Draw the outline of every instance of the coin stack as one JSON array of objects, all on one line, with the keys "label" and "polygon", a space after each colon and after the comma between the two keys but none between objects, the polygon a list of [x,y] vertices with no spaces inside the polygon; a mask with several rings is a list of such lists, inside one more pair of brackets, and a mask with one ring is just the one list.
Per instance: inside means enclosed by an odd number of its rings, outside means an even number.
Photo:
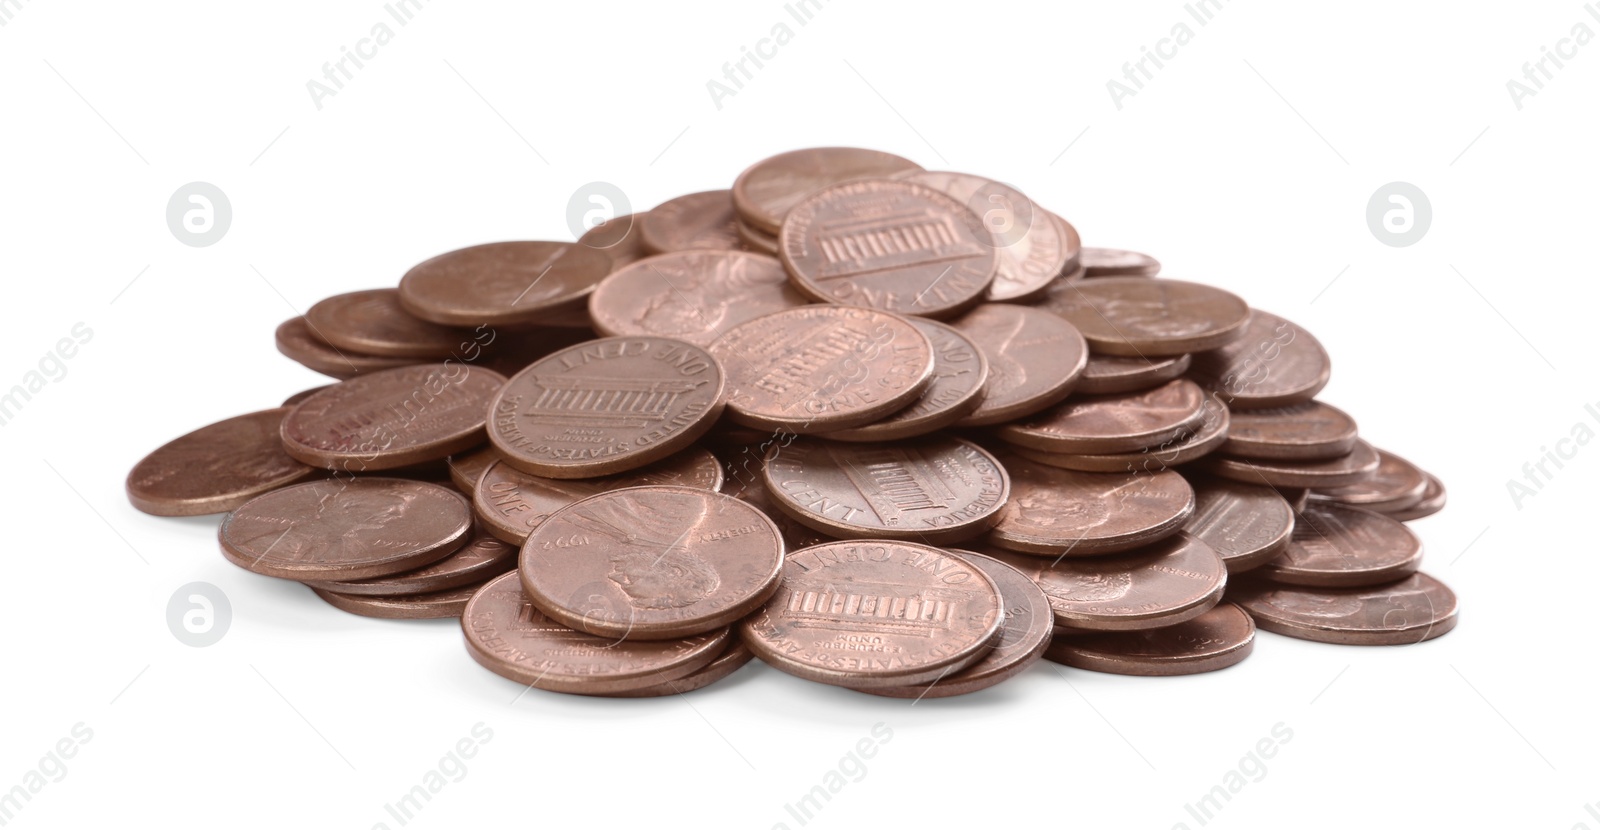
[{"label": "coin stack", "polygon": [[1231,666],[1250,654],[1256,627],[1302,639],[1349,644],[1411,644],[1448,632],[1458,617],[1452,591],[1418,569],[1422,544],[1404,523],[1439,511],[1446,497],[1438,478],[1360,439],[1352,417],[1315,397],[1329,379],[1329,355],[1309,332],[1218,287],[1161,277],[1159,261],[1138,252],[1082,246],[1074,226],[1010,186],[970,174],[929,171],[895,154],[845,147],[784,153],[749,166],[728,189],[695,193],[595,226],[576,242],[507,241],[453,250],[413,266],[395,287],[332,296],[277,329],[280,352],[340,381],[179,437],[140,461],[126,480],[131,503],[156,516],[227,513],[218,530],[223,555],[250,572],[304,582],[323,600],[350,613],[389,618],[460,617],[469,656],[496,674],[548,691],[635,698],[687,692],[728,676],[754,657],[798,677],[878,695],[916,698],[966,694],[1013,678],[1041,658],[1088,670],[1140,675],[1190,674]]}]

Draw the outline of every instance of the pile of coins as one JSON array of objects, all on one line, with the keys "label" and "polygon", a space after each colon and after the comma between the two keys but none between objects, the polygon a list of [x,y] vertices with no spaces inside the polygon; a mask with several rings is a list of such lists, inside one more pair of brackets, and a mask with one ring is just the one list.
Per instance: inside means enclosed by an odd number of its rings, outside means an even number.
[{"label": "pile of coins", "polygon": [[1042,657],[1084,669],[1140,675],[1190,674],[1234,665],[1251,652],[1256,626],[1296,638],[1347,644],[1408,644],[1446,633],[1457,620],[1454,594],[1418,569],[1423,546],[1405,524],[1443,507],[1441,482],[1400,457],[1363,443],[1349,414],[1314,398],[1329,380],[1330,358],[1310,332],[1216,287],[1160,277],[1158,261],[1138,252],[1083,247],[1073,225],[1006,185],[973,175],[928,171],[899,156],[848,147],[786,152],[749,167],[729,189],[695,193],[595,226],[576,242],[507,241],[450,251],[414,266],[395,287],[332,296],[277,329],[279,351],[341,381],[177,438],[138,463],[126,481],[132,504],[158,516],[228,512],[218,530],[223,555],[250,572],[303,582],[325,601],[350,613],[389,618],[460,617],[469,656],[495,673],[547,691],[634,697],[687,692],[727,676],[754,657],[795,676],[879,695],[917,698],[974,692],[1013,677]]}]

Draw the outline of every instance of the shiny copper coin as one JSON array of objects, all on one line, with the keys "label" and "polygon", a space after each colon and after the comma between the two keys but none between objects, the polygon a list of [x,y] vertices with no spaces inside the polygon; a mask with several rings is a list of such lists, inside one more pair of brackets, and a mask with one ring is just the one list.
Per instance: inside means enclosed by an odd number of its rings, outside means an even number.
[{"label": "shiny copper coin", "polygon": [[683,195],[660,204],[643,215],[641,222],[641,242],[651,254],[698,249],[737,251],[744,247],[737,233],[735,213],[730,190],[714,190]]},{"label": "shiny copper coin", "polygon": [[709,490],[718,490],[724,480],[721,465],[710,452],[699,448],[691,448],[652,464],[617,475],[586,479],[552,479],[526,474],[502,462],[492,463],[482,474],[473,494],[473,508],[487,530],[497,537],[520,546],[531,531],[557,510],[589,496],[615,489],[648,485],[680,485]]},{"label": "shiny copper coin", "polygon": [[450,480],[458,490],[470,497],[474,494],[478,481],[489,466],[503,458],[499,451],[492,446],[485,446],[459,454],[454,454],[446,459]]},{"label": "shiny copper coin", "polygon": [[359,291],[336,295],[317,302],[306,311],[306,321],[315,334],[338,349],[364,354],[417,359],[447,358],[472,341],[473,331],[438,325],[416,318],[401,307],[397,289],[386,288]]},{"label": "shiny copper coin", "polygon": [[1227,572],[1219,555],[1206,544],[1187,534],[1182,533],[1133,551],[1106,556],[1047,559],[1000,551],[988,552],[1022,571],[1036,581],[1049,599],[1057,625],[1075,629],[1123,631],[1165,627],[1195,618],[1215,606],[1223,595]]},{"label": "shiny copper coin", "polygon": [[733,184],[732,195],[739,218],[753,230],[776,235],[790,210],[807,196],[829,186],[858,179],[888,177],[904,171],[921,169],[919,165],[895,155],[872,150],[844,147],[821,147],[790,151],[759,161],[742,172]]},{"label": "shiny copper coin", "polygon": [[1242,335],[1227,345],[1194,355],[1190,376],[1210,390],[1224,396],[1233,409],[1243,409],[1285,406],[1311,400],[1328,382],[1331,370],[1330,359],[1325,349],[1309,332],[1290,321],[1254,308]]},{"label": "shiny copper coin", "polygon": [[779,238],[779,255],[797,290],[815,300],[940,319],[952,317],[982,301],[999,267],[1000,255],[994,238],[976,214],[961,202],[933,188],[903,180],[869,179],[832,186],[805,198],[786,215]]},{"label": "shiny copper coin", "polygon": [[994,525],[1011,489],[1005,472],[993,456],[970,442],[947,436],[936,436],[868,447],[802,437],[787,445],[769,451],[763,477],[773,503],[796,521],[837,538],[873,538],[896,539],[940,545],[976,538]]},{"label": "shiny copper coin", "polygon": [[1310,461],[1332,459],[1347,455],[1354,449],[1358,436],[1356,423],[1347,413],[1316,400],[1290,406],[1234,411],[1229,437],[1221,452],[1228,455],[1259,459],[1273,459],[1291,461]]},{"label": "shiny copper coin", "polygon": [[1197,462],[1198,466],[1215,475],[1247,483],[1281,487],[1325,488],[1358,484],[1374,473],[1379,465],[1379,457],[1375,449],[1365,442],[1358,440],[1348,455],[1332,459],[1300,462],[1242,458],[1220,455],[1209,456]]},{"label": "shiny copper coin", "polygon": [[761,315],[807,304],[807,300],[792,288],[780,262],[771,257],[749,252],[693,250],[648,257],[621,269],[606,278],[589,298],[589,311],[595,330],[607,336],[656,335],[680,339],[704,347],[733,327]]},{"label": "shiny copper coin", "polygon": [[774,234],[770,234],[751,227],[739,219],[736,223],[736,232],[744,246],[752,251],[773,257],[778,257],[778,237]]},{"label": "shiny copper coin", "polygon": [[754,659],[754,654],[735,637],[725,651],[708,665],[683,678],[666,681],[658,685],[630,691],[611,694],[605,696],[619,698],[643,698],[662,697],[696,691],[727,678]]},{"label": "shiny copper coin", "polygon": [[988,363],[981,350],[965,335],[947,325],[922,318],[909,318],[910,322],[928,338],[934,353],[934,368],[931,382],[915,402],[879,421],[865,426],[830,432],[825,437],[835,440],[858,442],[897,440],[927,435],[955,423],[975,411],[982,401],[988,377]]},{"label": "shiny copper coin", "polygon": [[1283,553],[1255,570],[1254,574],[1280,584],[1335,588],[1372,586],[1394,581],[1415,572],[1421,563],[1422,547],[1420,539],[1399,521],[1370,511],[1336,504],[1313,504],[1297,513],[1292,538]]},{"label": "shiny copper coin", "polygon": [[755,459],[755,467],[742,467],[745,458],[741,456],[728,459],[724,465],[725,471],[723,492],[756,508],[774,522],[785,541],[786,551],[834,541],[833,537],[801,524],[776,507],[762,480],[763,472],[762,459],[766,450],[751,446],[750,456]]},{"label": "shiny copper coin", "polygon": [[696,488],[646,485],[591,496],[558,511],[532,531],[522,547],[519,569],[525,594],[543,613],[568,627],[600,636],[630,640],[663,640],[705,633],[738,622],[777,591],[785,547],[777,526],[759,510],[735,498]]},{"label": "shiny copper coin", "polygon": [[1153,388],[1183,375],[1189,368],[1192,359],[1187,354],[1174,357],[1150,358],[1091,354],[1074,391],[1084,394],[1117,394]]},{"label": "shiny copper coin", "polygon": [[1457,597],[1445,584],[1424,573],[1417,573],[1390,584],[1365,588],[1323,589],[1283,586],[1260,580],[1242,583],[1229,592],[1229,599],[1244,607],[1261,629],[1300,639],[1348,645],[1403,645],[1421,642],[1442,635],[1454,628],[1458,620]]},{"label": "shiny copper coin", "polygon": [[470,599],[480,586],[475,583],[464,586],[427,593],[391,596],[371,596],[346,594],[320,588],[311,589],[317,596],[336,608],[356,615],[387,619],[432,619],[460,617]]},{"label": "shiny copper coin", "polygon": [[340,379],[348,379],[363,374],[416,364],[416,359],[371,356],[342,351],[331,346],[314,335],[304,317],[295,317],[279,325],[275,333],[276,346],[280,353],[316,372]]},{"label": "shiny copper coin", "polygon": [[1137,676],[1176,676],[1216,671],[1236,664],[1247,658],[1253,649],[1255,626],[1248,613],[1232,603],[1222,603],[1194,619],[1171,626],[1135,632],[1112,632],[1074,633],[1056,638],[1045,655],[1048,659],[1065,665],[1094,671]]},{"label": "shiny copper coin", "polygon": [[727,406],[730,420],[757,429],[782,428],[799,435],[833,431],[875,422],[915,401],[933,378],[934,354],[927,337],[904,318],[878,311],[842,306],[814,305],[780,311],[750,320],[727,332],[710,346],[728,378]]},{"label": "shiny copper coin", "polygon": [[1003,601],[995,582],[979,567],[942,549],[904,542],[840,541],[797,550],[786,556],[781,587],[768,603],[742,623],[742,640],[765,662],[788,673],[813,681],[859,689],[929,683],[963,670],[986,655],[1003,622]]},{"label": "shiny copper coin", "polygon": [[328,479],[293,485],[256,497],[226,516],[218,530],[223,554],[236,565],[259,574],[298,580],[348,581],[391,575],[419,568],[447,557],[465,542],[472,525],[470,509],[462,496],[444,487],[409,480],[367,477],[352,479]]},{"label": "shiny copper coin", "polygon": [[506,378],[483,368],[448,362],[405,367],[350,379],[315,394],[295,406],[282,422],[281,434],[286,452],[297,459],[322,468],[355,472],[391,469],[433,460],[482,444],[489,403]]},{"label": "shiny copper coin", "polygon": [[1194,492],[1184,477],[1173,471],[1145,474],[1086,473],[1057,469],[1006,454],[999,459],[1011,477],[1012,497],[999,513],[999,520],[988,538],[991,544],[1008,549],[1048,557],[1084,557],[1141,547],[1178,532],[1194,510]]},{"label": "shiny copper coin", "polygon": [[482,583],[487,579],[516,568],[517,549],[476,527],[470,541],[445,558],[419,569],[387,576],[355,581],[340,582],[307,580],[309,586],[343,595],[362,596],[404,596],[437,592]]},{"label": "shiny copper coin", "polygon": [[294,406],[317,392],[327,388],[333,384],[325,384],[299,391],[286,398],[280,406],[286,408]]},{"label": "shiny copper coin", "polygon": [[1222,558],[1229,573],[1234,574],[1253,569],[1281,555],[1288,545],[1295,528],[1295,511],[1285,498],[1272,488],[1206,477],[1194,482],[1196,508],[1183,530],[1211,546]]},{"label": "shiny copper coin", "polygon": [[1011,448],[1017,455],[1035,462],[1063,469],[1090,472],[1123,473],[1155,473],[1189,463],[1216,451],[1226,440],[1230,418],[1229,410],[1213,397],[1206,403],[1200,423],[1168,441],[1136,452],[1101,454],[1077,454],[1046,452],[1020,447]]},{"label": "shiny copper coin", "polygon": [[1191,381],[1180,378],[1151,390],[1113,395],[1068,397],[1063,403],[1023,420],[1001,427],[997,434],[1009,443],[1048,452],[1081,454],[1130,452],[1160,445],[1189,434],[1203,421],[1208,397],[1202,389]]},{"label": "shiny copper coin", "polygon": [[1080,263],[1084,267],[1087,277],[1154,277],[1160,272],[1161,266],[1160,262],[1151,256],[1137,252],[1111,248],[1083,247],[1080,257]]},{"label": "shiny copper coin", "polygon": [[589,228],[578,240],[578,244],[601,251],[610,258],[612,272],[650,254],[642,242],[642,213],[617,216]]},{"label": "shiny copper coin", "polygon": [[1073,390],[1087,363],[1088,349],[1084,338],[1074,327],[1056,315],[1034,308],[1005,304],[986,304],[975,309],[954,322],[952,326],[976,343],[988,362],[989,373],[982,402],[976,410],[957,424],[966,427],[996,424],[1037,413],[1065,399]]},{"label": "shiny copper coin", "polygon": [[691,444],[715,424],[723,409],[724,374],[710,352],[684,341],[664,337],[632,336],[588,341],[557,352],[533,364],[509,379],[490,404],[489,439],[507,464],[528,473],[551,478],[589,478],[633,470],[666,457]]},{"label": "shiny copper coin", "polygon": [[399,285],[400,300],[405,309],[419,318],[444,325],[473,326],[484,324],[495,326],[534,323],[574,309],[581,317],[588,294],[612,269],[611,255],[583,244],[545,241],[515,241],[474,246],[445,253],[414,266],[403,276]]},{"label": "shiny copper coin", "polygon": [[1385,514],[1399,521],[1411,521],[1431,515],[1438,512],[1444,507],[1446,500],[1446,491],[1441,481],[1432,474],[1427,474],[1427,484],[1422,499],[1413,506]]},{"label": "shiny copper coin", "polygon": [[518,573],[510,572],[487,583],[469,600],[461,618],[468,653],[475,661],[496,674],[519,683],[546,690],[574,694],[608,695],[646,688],[688,676],[711,663],[727,646],[731,633],[725,628],[714,632],[676,640],[624,641],[603,638],[572,630],[544,616],[523,594]]},{"label": "shiny copper coin", "polygon": [[188,516],[227,512],[259,495],[311,476],[317,471],[285,454],[278,430],[289,409],[277,408],[234,417],[192,431],[159,447],[136,464],[128,475],[124,486],[131,505],[148,514],[163,516]]},{"label": "shiny copper coin", "polygon": [[1108,277],[1075,283],[1053,308],[1079,329],[1095,352],[1116,355],[1151,357],[1169,356],[1222,347],[1242,335],[1251,310],[1238,296],[1211,286],[1162,278]]},{"label": "shiny copper coin", "polygon": [[1340,487],[1312,490],[1310,497],[1311,502],[1334,503],[1364,508],[1382,513],[1390,513],[1410,508],[1424,498],[1428,485],[1428,475],[1410,462],[1392,453],[1378,448],[1379,462],[1377,470],[1367,479],[1357,484]]}]

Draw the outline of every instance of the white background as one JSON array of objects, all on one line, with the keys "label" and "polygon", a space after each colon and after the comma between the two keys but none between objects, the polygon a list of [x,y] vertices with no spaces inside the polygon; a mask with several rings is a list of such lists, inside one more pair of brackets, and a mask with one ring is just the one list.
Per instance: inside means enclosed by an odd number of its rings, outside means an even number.
[{"label": "white background", "polygon": [[[94,337],[1,431],[5,522],[0,790],[11,788],[81,721],[94,736],[7,826],[62,827],[157,820],[166,825],[399,827],[386,810],[481,721],[494,735],[410,825],[639,826],[800,827],[786,810],[881,721],[894,735],[809,826],[957,826],[1024,817],[1052,826],[1201,826],[1187,810],[1281,721],[1294,736],[1209,824],[1216,827],[1490,826],[1599,828],[1600,764],[1595,760],[1594,521],[1600,446],[1584,446],[1519,510],[1505,484],[1581,422],[1600,433],[1595,352],[1596,95],[1600,45],[1587,44],[1518,110],[1505,84],[1589,15],[1578,1],[1505,5],[1229,2],[1201,27],[1176,3],[910,6],[831,0],[801,27],[776,2],[531,4],[432,1],[400,28],[378,2],[86,3],[31,0],[0,27],[0,276],[7,285],[0,390],[18,382],[79,321]],[[1040,665],[1012,683],[970,698],[909,704],[803,682],[758,665],[692,697],[628,702],[529,692],[474,665],[453,622],[380,622],[342,614],[297,585],[247,574],[217,554],[214,517],[163,520],[133,511],[121,491],[124,474],[147,451],[181,433],[326,381],[274,352],[272,328],[329,293],[394,284],[409,265],[446,249],[505,238],[569,238],[566,201],[584,182],[614,182],[641,209],[683,192],[727,186],[747,163],[789,148],[825,144],[864,145],[1011,182],[1074,223],[1087,243],[1148,250],[1175,276],[1216,283],[1311,329],[1334,355],[1334,378],[1322,397],[1355,415],[1366,437],[1435,471],[1450,488],[1446,512],[1413,525],[1426,541],[1426,568],[1459,592],[1463,622],[1451,635],[1417,647],[1360,649],[1262,635],[1250,660],[1225,672],[1182,679],[1133,679]],[[170,594],[195,579],[216,584],[232,600],[232,629],[209,649],[179,644],[163,619]],[[1365,220],[1368,196],[1395,179],[1417,184],[1433,203],[1432,229],[1411,248],[1379,245]],[[180,245],[164,219],[169,195],[196,179],[220,186],[233,205],[232,228],[210,248]],[[395,37],[318,109],[305,85],[382,19]],[[1182,20],[1195,34],[1119,111],[1105,85]],[[718,109],[706,84],[782,20],[794,37]]]}]

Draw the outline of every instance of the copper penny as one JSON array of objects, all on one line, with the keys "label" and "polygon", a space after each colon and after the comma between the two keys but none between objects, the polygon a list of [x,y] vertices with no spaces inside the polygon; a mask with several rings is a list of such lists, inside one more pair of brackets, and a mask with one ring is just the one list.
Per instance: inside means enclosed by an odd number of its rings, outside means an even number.
[{"label": "copper penny", "polygon": [[1334,459],[1295,462],[1213,455],[1200,460],[1197,464],[1212,474],[1248,483],[1280,487],[1328,488],[1358,484],[1374,473],[1379,466],[1379,457],[1375,449],[1364,441],[1357,440],[1349,454]]},{"label": "copper penny", "polygon": [[930,683],[963,670],[984,657],[1001,628],[1004,606],[997,585],[982,569],[956,555],[934,547],[898,541],[840,541],[797,550],[786,556],[780,589],[767,604],[742,622],[743,642],[765,662],[785,672],[818,682],[858,689]]},{"label": "copper penny", "polygon": [[363,374],[417,364],[416,359],[371,356],[342,351],[317,338],[303,317],[296,317],[282,323],[275,331],[275,343],[280,353],[316,372],[340,379],[348,379]]},{"label": "copper penny", "polygon": [[436,460],[483,443],[489,402],[505,381],[501,375],[483,368],[450,362],[399,368],[347,380],[314,394],[294,407],[282,422],[281,434],[286,452],[307,464],[343,471],[383,470]]},{"label": "copper penny", "polygon": [[280,406],[287,408],[295,405],[309,397],[313,394],[327,388],[333,384],[324,384],[297,392],[286,398]]},{"label": "copper penny", "polygon": [[1446,500],[1446,491],[1441,481],[1432,474],[1427,474],[1427,484],[1422,499],[1410,507],[1388,513],[1390,517],[1400,521],[1411,521],[1437,513],[1444,507]]},{"label": "copper penny", "polygon": [[993,456],[970,442],[944,435],[866,447],[804,437],[769,451],[763,478],[773,503],[796,521],[837,538],[898,539],[945,545],[977,537],[994,525],[1010,491],[1007,475]]},{"label": "copper penny", "polygon": [[922,318],[909,318],[910,322],[928,338],[934,353],[934,368],[931,382],[915,402],[883,419],[865,426],[830,432],[825,437],[835,440],[858,442],[897,440],[927,435],[955,423],[975,411],[982,401],[988,377],[988,363],[981,350],[967,336],[947,325]]},{"label": "copper penny", "polygon": [[1074,391],[1084,394],[1112,394],[1138,391],[1153,388],[1183,375],[1191,364],[1191,357],[1187,354],[1174,357],[1152,358],[1091,354]]},{"label": "copper penny", "polygon": [[510,572],[483,585],[468,602],[461,618],[468,653],[476,662],[502,677],[536,688],[563,693],[605,695],[647,688],[688,676],[706,666],[727,649],[730,633],[728,629],[676,640],[616,641],[572,630],[546,617],[524,596],[518,572]]},{"label": "copper penny", "polygon": [[1284,406],[1309,401],[1328,383],[1332,366],[1327,352],[1309,332],[1290,321],[1254,308],[1242,335],[1227,345],[1194,355],[1190,376],[1207,388],[1224,396],[1231,408],[1240,409]]},{"label": "copper penny", "polygon": [[1193,482],[1197,507],[1183,530],[1211,546],[1221,557],[1230,574],[1240,573],[1257,567],[1277,557],[1284,551],[1295,528],[1295,511],[1285,498],[1272,488],[1206,477]]},{"label": "copper penny", "polygon": [[987,552],[1024,572],[1039,585],[1049,599],[1057,626],[1073,629],[1120,631],[1160,628],[1195,618],[1216,605],[1225,590],[1226,570],[1219,555],[1207,545],[1184,532],[1135,550],[1104,556],[1051,559],[995,550]]},{"label": "copper penny", "polygon": [[1233,603],[1222,603],[1191,620],[1162,628],[1131,632],[1096,632],[1072,633],[1056,638],[1045,656],[1052,661],[1087,670],[1135,676],[1177,676],[1215,671],[1235,665],[1248,657],[1254,646],[1255,624],[1247,613]]},{"label": "copper penny", "polygon": [[930,340],[905,318],[875,310],[842,306],[815,305],[783,310],[750,320],[725,333],[710,346],[728,376],[728,417],[738,423],[758,429],[782,428],[800,434],[834,431],[875,422],[915,401],[933,378],[934,356]]},{"label": "copper penny", "polygon": [[1086,557],[1144,546],[1178,532],[1194,509],[1194,492],[1184,477],[1170,470],[1152,474],[1086,473],[1053,468],[1007,454],[999,459],[1011,477],[1012,497],[1000,511],[998,521],[989,537],[990,543],[1003,548],[1048,557]]},{"label": "copper penny", "polygon": [[405,596],[443,591],[467,585],[475,586],[487,579],[516,568],[517,549],[489,534],[481,528],[475,528],[470,541],[445,558],[419,569],[387,576],[355,581],[340,582],[307,580],[306,585],[343,595],[362,596]]},{"label": "copper penny", "polygon": [[989,373],[982,402],[976,410],[957,424],[966,427],[992,425],[1037,413],[1065,399],[1073,390],[1087,363],[1088,347],[1082,335],[1062,318],[1040,309],[1006,304],[986,304],[975,309],[953,323],[955,328],[976,343],[988,362]]},{"label": "copper penny", "polygon": [[1086,277],[1154,277],[1160,272],[1161,266],[1160,262],[1151,256],[1138,252],[1111,248],[1083,247],[1080,257],[1080,261],[1086,272]]},{"label": "copper penny", "polygon": [[648,698],[684,694],[704,688],[733,674],[754,659],[754,654],[735,637],[725,651],[708,665],[683,678],[666,681],[658,685],[630,691],[611,694],[605,696],[619,698]]},{"label": "copper penny", "polygon": [[475,492],[479,480],[486,469],[495,462],[502,460],[501,454],[492,446],[485,446],[462,454],[454,454],[446,459],[450,480],[458,490],[471,497]]},{"label": "copper penny", "polygon": [[470,326],[485,324],[494,326],[533,323],[574,309],[581,317],[587,296],[612,267],[612,257],[602,250],[575,243],[544,241],[516,241],[478,245],[445,253],[416,265],[403,276],[399,285],[400,302],[408,312],[422,319],[445,325]]},{"label": "copper penny", "polygon": [[278,432],[289,408],[277,408],[229,418],[196,430],[166,443],[139,461],[129,473],[124,486],[131,505],[148,514],[163,516],[190,516],[230,511],[261,494],[312,476],[317,471],[286,454]]},{"label": "copper penny", "polygon": [[1000,265],[1000,250],[992,234],[966,205],[940,191],[905,180],[869,179],[831,186],[811,195],[787,213],[779,238],[779,255],[797,290],[816,300],[941,319],[954,316],[982,301]]},{"label": "copper penny", "polygon": [[778,257],[778,236],[751,227],[741,220],[736,220],[736,232],[744,246],[753,251],[776,258]]},{"label": "copper penny", "polygon": [[600,636],[633,640],[664,640],[705,633],[738,622],[777,591],[785,547],[777,526],[759,510],[735,498],[700,489],[671,486],[647,486],[617,490],[589,497],[557,511],[532,531],[522,548],[519,568],[525,593],[543,613],[568,627]]},{"label": "copper penny", "polygon": [[1382,513],[1390,513],[1410,508],[1424,498],[1428,485],[1428,475],[1410,462],[1392,453],[1378,448],[1379,465],[1371,477],[1357,484],[1340,487],[1313,490],[1310,494],[1311,501],[1341,504],[1364,508]]},{"label": "copper penny", "polygon": [[885,177],[910,170],[920,170],[920,166],[899,156],[874,150],[844,147],[819,147],[786,152],[755,163],[739,175],[732,188],[732,196],[739,218],[753,230],[776,235],[790,210],[807,196],[828,186],[859,179]]},{"label": "copper penny", "polygon": [[749,252],[693,250],[647,257],[617,271],[603,281],[589,299],[589,311],[595,330],[605,335],[653,335],[678,338],[703,347],[736,325],[771,312],[804,305],[809,302],[791,287],[781,263],[771,257]]},{"label": "copper penny", "polygon": [[1263,581],[1244,582],[1229,593],[1229,599],[1245,608],[1261,629],[1300,639],[1348,645],[1401,645],[1418,643],[1444,634],[1454,628],[1458,620],[1457,597],[1445,584],[1424,573],[1418,573],[1385,585],[1362,588],[1328,589],[1283,586]]},{"label": "copper penny", "polygon": [[1277,583],[1314,587],[1363,587],[1391,582],[1415,572],[1422,561],[1421,540],[1399,521],[1370,511],[1336,504],[1313,504],[1297,513],[1292,538],[1283,553],[1255,570],[1255,574]]},{"label": "copper penny", "polygon": [[1023,447],[1012,447],[1016,454],[1031,461],[1063,469],[1090,472],[1125,473],[1155,473],[1197,460],[1218,449],[1226,440],[1230,418],[1228,408],[1211,396],[1204,408],[1201,422],[1168,441],[1136,452],[1100,454],[1080,454],[1045,452]]},{"label": "copper penny", "polygon": [[444,487],[410,480],[370,477],[351,480],[328,479],[294,485],[266,493],[240,506],[221,522],[218,536],[224,555],[235,564],[258,574],[298,580],[347,581],[391,575],[419,568],[449,556],[465,542],[472,525],[470,509],[462,496]]},{"label": "copper penny", "polygon": [[586,479],[552,479],[526,474],[502,462],[492,463],[482,474],[473,494],[473,508],[487,530],[504,541],[521,546],[531,531],[557,510],[589,496],[615,489],[648,485],[682,485],[708,490],[718,490],[724,480],[721,465],[710,452],[699,448],[691,448],[652,464],[617,475]]},{"label": "copper penny", "polygon": [[642,213],[617,216],[589,228],[578,240],[578,244],[601,251],[609,257],[613,272],[649,254],[642,241]]},{"label": "copper penny", "polygon": [[531,474],[552,478],[588,478],[625,472],[666,457],[691,444],[714,425],[723,408],[724,377],[718,362],[707,350],[681,340],[647,335],[592,340],[557,352],[533,364],[511,378],[490,403],[489,439],[509,465]]},{"label": "copper penny", "polygon": [[751,446],[751,455],[755,461],[755,466],[751,468],[742,467],[743,458],[734,458],[725,462],[725,482],[722,492],[739,499],[759,510],[774,522],[784,539],[787,551],[834,541],[833,537],[801,524],[775,506],[763,483],[761,460],[765,451]]},{"label": "copper penny", "polygon": [[1219,348],[1242,335],[1251,310],[1238,296],[1211,286],[1165,278],[1109,277],[1074,283],[1071,291],[1061,295],[1053,308],[1078,328],[1095,352],[1116,355],[1152,357],[1168,356]]},{"label": "copper penny", "polygon": [[657,206],[643,216],[641,222],[641,240],[646,250],[653,254],[699,249],[737,251],[743,249],[735,224],[735,212],[730,190],[716,190],[688,194],[672,199]]},{"label": "copper penny", "polygon": [[1338,458],[1349,454],[1354,448],[1358,438],[1357,424],[1349,415],[1333,406],[1316,400],[1290,406],[1234,411],[1228,439],[1221,451],[1225,454],[1250,458],[1295,461],[1312,461]]},{"label": "copper penny", "polygon": [[424,359],[449,357],[472,342],[473,330],[443,326],[418,319],[402,309],[397,289],[386,288],[352,292],[329,297],[314,304],[306,312],[307,323],[316,335],[338,349],[371,355]]},{"label": "copper penny", "polygon": [[1130,452],[1160,445],[1191,433],[1204,419],[1208,395],[1193,382],[1181,378],[1150,390],[1112,395],[1070,397],[1061,404],[1023,420],[1000,428],[997,435],[1010,443],[1048,452],[1081,454]]},{"label": "copper penny", "polygon": [[312,588],[314,593],[330,605],[346,612],[362,616],[387,619],[435,619],[460,617],[468,602],[480,586],[472,584],[428,593],[391,596],[372,596],[345,594],[321,588]]}]

